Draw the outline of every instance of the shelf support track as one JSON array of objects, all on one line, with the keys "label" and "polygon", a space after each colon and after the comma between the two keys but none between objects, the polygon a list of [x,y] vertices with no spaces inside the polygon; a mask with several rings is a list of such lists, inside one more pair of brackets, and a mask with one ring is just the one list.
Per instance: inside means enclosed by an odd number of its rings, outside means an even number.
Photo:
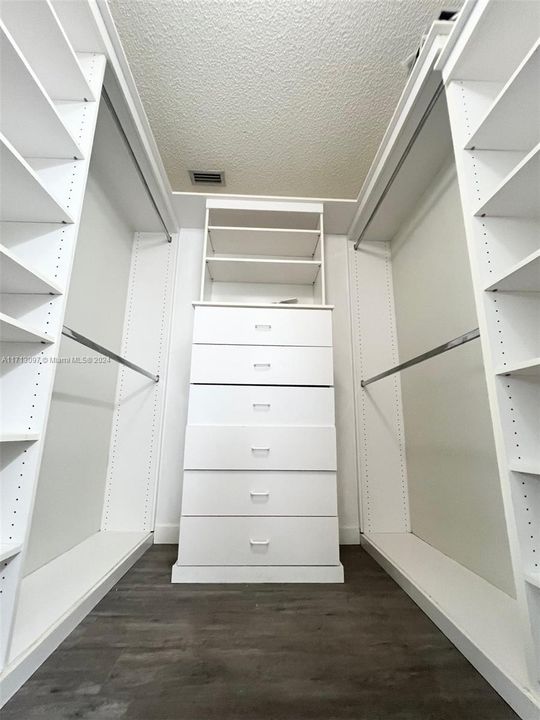
[{"label": "shelf support track", "polygon": [[159,381],[159,375],[156,375],[146,370],[108,349],[89,339],[70,328],[64,325],[62,331],[62,335],[71,339],[113,360],[118,363],[127,367],[147,377],[157,384]]},{"label": "shelf support track", "polygon": [[380,207],[409,154],[416,140],[444,89],[444,84],[441,82],[437,87],[433,96],[430,101],[415,130],[397,164],[392,174],[376,204],[360,234],[354,244],[354,250],[357,250],[362,240],[364,235]]},{"label": "shelf support track", "polygon": [[361,387],[365,388],[366,386],[424,361],[458,347],[480,337],[479,329],[476,328],[461,335],[447,342],[394,367],[385,371],[366,380],[361,380]]},{"label": "shelf support track", "polygon": [[128,151],[134,163],[136,169],[143,185],[154,208],[165,231],[168,243],[172,243],[172,236],[169,231],[164,219],[159,209],[139,163],[114,107],[112,102],[106,90],[102,86],[102,96],[121,135]]}]

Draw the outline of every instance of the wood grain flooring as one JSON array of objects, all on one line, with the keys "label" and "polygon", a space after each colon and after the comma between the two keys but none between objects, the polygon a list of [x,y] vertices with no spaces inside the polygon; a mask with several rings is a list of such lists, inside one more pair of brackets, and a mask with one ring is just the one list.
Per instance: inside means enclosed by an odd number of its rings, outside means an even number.
[{"label": "wood grain flooring", "polygon": [[170,570],[175,558],[176,546],[153,546],[99,604],[1,711],[2,720],[313,720],[515,720],[517,716],[410,599],[358,545],[341,547],[346,579],[345,585],[170,585]]}]

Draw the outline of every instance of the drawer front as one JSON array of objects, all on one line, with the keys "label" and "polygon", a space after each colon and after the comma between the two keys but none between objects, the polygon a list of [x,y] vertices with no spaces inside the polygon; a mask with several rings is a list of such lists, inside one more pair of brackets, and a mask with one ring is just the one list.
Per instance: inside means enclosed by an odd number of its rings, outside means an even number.
[{"label": "drawer front", "polygon": [[260,386],[210,385],[190,385],[188,424],[229,425],[268,425],[333,426],[335,421],[334,416],[334,392],[332,388],[320,387],[282,387]]},{"label": "drawer front", "polygon": [[332,349],[328,347],[274,347],[231,345],[192,345],[191,383],[204,383],[251,385],[300,385],[333,386],[333,375]]},{"label": "drawer front", "polygon": [[337,516],[337,505],[336,473],[331,472],[253,472],[221,471],[185,471],[183,481],[182,516],[189,516]]},{"label": "drawer front", "polygon": [[186,428],[186,435],[184,459],[184,470],[315,470],[336,471],[336,459],[335,429],[331,427],[248,427],[191,425]]},{"label": "drawer front", "polygon": [[312,517],[182,517],[180,525],[179,565],[335,565],[339,563],[337,518]]},{"label": "drawer front", "polygon": [[275,345],[310,346],[332,346],[332,310],[269,308],[198,307],[195,309],[193,343],[208,344]]}]

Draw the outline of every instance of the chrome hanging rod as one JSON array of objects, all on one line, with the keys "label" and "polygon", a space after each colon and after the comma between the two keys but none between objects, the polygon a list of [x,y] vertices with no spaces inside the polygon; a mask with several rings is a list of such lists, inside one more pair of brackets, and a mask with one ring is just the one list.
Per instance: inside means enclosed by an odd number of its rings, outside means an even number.
[{"label": "chrome hanging rod", "polygon": [[478,327],[458,337],[447,342],[392,368],[381,373],[366,380],[361,380],[361,387],[365,387],[370,384],[422,362],[428,359],[443,353],[467,343],[479,337],[480,333]]},{"label": "chrome hanging rod", "polygon": [[409,154],[416,140],[436,103],[444,89],[442,81],[438,86],[424,113],[421,118],[399,161],[376,204],[360,234],[354,244],[354,249],[357,250],[364,235],[385,198],[405,161]]},{"label": "chrome hanging rod", "polygon": [[172,242],[172,237],[169,231],[148,184],[139,163],[133,150],[110,98],[104,86],[102,88],[102,96],[125,143],[127,149],[134,163],[140,178],[145,188],[149,198],[157,214],[164,229],[169,243]]},{"label": "chrome hanging rod", "polygon": [[159,382],[159,375],[155,375],[102,346],[89,339],[64,325],[62,331],[62,335],[71,339],[129,368],[147,377],[156,383]]}]

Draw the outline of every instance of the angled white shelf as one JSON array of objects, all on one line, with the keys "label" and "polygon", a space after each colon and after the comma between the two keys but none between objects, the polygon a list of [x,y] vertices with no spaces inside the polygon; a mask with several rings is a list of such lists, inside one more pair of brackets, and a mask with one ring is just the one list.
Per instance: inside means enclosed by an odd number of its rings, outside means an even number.
[{"label": "angled white shelf", "polygon": [[503,291],[528,292],[540,292],[540,249],[529,255],[521,261],[510,268],[495,281],[490,283],[485,289],[488,291],[498,290]]},{"label": "angled white shelf", "polygon": [[536,475],[540,475],[540,461],[529,461],[518,460],[510,462],[509,467],[511,471],[520,473]]},{"label": "angled white shelf", "polygon": [[20,259],[7,248],[0,244],[0,292],[5,293],[46,294],[62,294],[62,290],[58,284],[32,268],[25,262]]},{"label": "angled white shelf", "polygon": [[540,141],[540,90],[539,86],[540,70],[540,41],[537,41],[512,76],[504,86],[479,124],[466,143],[467,149],[518,150],[529,150]]},{"label": "angled white shelf", "polygon": [[0,313],[0,342],[27,342],[52,343],[55,339],[38,331],[15,319],[10,317],[3,313]]},{"label": "angled white shelf", "polygon": [[41,0],[37,2],[22,2],[18,0],[2,0],[2,19],[26,59],[36,74],[51,100],[96,100],[75,53],[60,23],[50,0]]},{"label": "angled white shelf", "polygon": [[0,22],[0,53],[2,58],[0,82],[2,105],[2,112],[0,116],[0,130],[4,134],[23,157],[76,158],[83,158],[82,151],[64,123],[60,114],[5,27]]},{"label": "angled white shelf", "polygon": [[0,156],[1,194],[0,198],[1,220],[31,222],[43,222],[72,223],[73,219],[55,198],[50,193],[41,180],[39,176],[4,136],[0,133]]},{"label": "angled white shelf", "polygon": [[13,543],[0,543],[0,562],[10,559],[21,552],[22,546],[21,544]]},{"label": "angled white shelf", "polygon": [[525,579],[527,583],[538,589],[540,589],[540,572],[537,572],[533,573],[529,573],[525,574]]},{"label": "angled white shelf", "polygon": [[505,375],[509,374],[516,375],[529,375],[531,376],[540,375],[540,356],[529,360],[509,364],[508,367],[503,368],[499,368],[496,372],[497,375]]},{"label": "angled white shelf", "polygon": [[321,263],[317,261],[261,259],[243,258],[225,258],[207,257],[206,262],[211,279],[218,282],[266,283],[271,284],[304,285],[310,285],[314,283],[320,271]]},{"label": "angled white shelf", "polygon": [[17,442],[33,442],[39,440],[39,433],[33,433],[21,432],[19,433],[4,433],[0,434],[0,443]]},{"label": "angled white shelf", "polygon": [[208,226],[209,243],[214,252],[219,255],[250,255],[312,258],[317,248],[320,235],[320,230],[244,227]]},{"label": "angled white shelf", "polygon": [[540,216],[540,142],[503,180],[488,199],[482,204],[474,214],[478,216],[496,216],[525,217],[532,218]]}]

